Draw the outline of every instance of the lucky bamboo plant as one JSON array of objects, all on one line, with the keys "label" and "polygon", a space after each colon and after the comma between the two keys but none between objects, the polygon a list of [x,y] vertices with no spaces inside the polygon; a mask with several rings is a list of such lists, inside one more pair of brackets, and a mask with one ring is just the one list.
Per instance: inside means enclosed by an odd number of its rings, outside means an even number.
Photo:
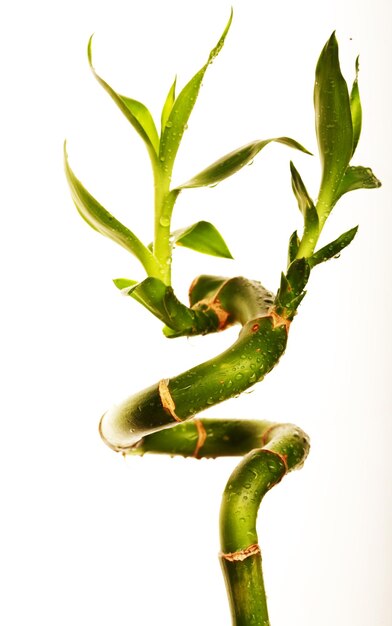
[{"label": "lucky bamboo plant", "polygon": [[358,84],[358,58],[356,62],[356,75],[350,93],[340,70],[337,41],[334,32],[322,50],[316,69],[314,96],[316,131],[321,163],[321,182],[317,201],[312,200],[294,164],[290,163],[292,188],[303,219],[301,235],[294,231],[289,240],[287,265],[275,295],[254,280],[206,275],[199,276],[191,283],[188,306],[177,300],[171,282],[172,246],[181,245],[203,253],[230,258],[230,252],[221,235],[211,223],[203,221],[173,232],[171,228],[172,213],[177,197],[186,189],[213,185],[232,175],[254,159],[258,152],[273,141],[310,154],[299,143],[288,137],[257,140],[234,150],[182,184],[171,187],[173,168],[182,137],[209,65],[221,51],[232,20],[232,13],[224,32],[203,66],[176,96],[176,80],[170,88],[162,109],[160,134],[148,109],[142,103],[119,94],[95,71],[92,59],[92,40],[88,45],[88,60],[93,74],[144,141],[151,161],[155,194],[153,242],[146,244],[108,212],[86,189],[72,171],[65,152],[65,171],[76,208],[89,225],[127,249],[140,261],[147,275],[143,282],[121,278],[113,281],[123,294],[130,296],[163,322],[163,333],[169,338],[221,331],[238,322],[242,326],[238,339],[222,354],[170,379],[164,378],[104,413],[99,428],[102,438],[109,447],[124,454],[162,453],[196,458],[238,456],[243,458],[229,479],[223,497],[220,520],[221,542],[220,558],[228,592],[233,624],[237,626],[269,625],[256,526],[257,513],[264,494],[291,470],[301,467],[309,451],[309,439],[297,426],[260,421],[194,418],[200,411],[239,394],[261,380],[278,362],[285,349],[290,325],[305,294],[305,289],[311,270],[320,263],[338,255],[355,237],[357,226],[344,233],[327,245],[317,249],[319,237],[330,212],[343,194],[356,189],[380,187],[380,183],[369,168],[350,164],[361,133],[362,112]]}]

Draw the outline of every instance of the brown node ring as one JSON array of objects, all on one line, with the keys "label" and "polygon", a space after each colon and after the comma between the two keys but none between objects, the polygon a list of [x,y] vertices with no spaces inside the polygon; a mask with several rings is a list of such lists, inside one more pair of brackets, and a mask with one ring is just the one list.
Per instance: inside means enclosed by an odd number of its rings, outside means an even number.
[{"label": "brown node ring", "polygon": [[169,379],[163,379],[159,381],[158,387],[158,391],[162,405],[165,411],[170,414],[171,417],[177,422],[182,422],[182,419],[177,416],[175,412],[175,403],[171,395],[168,385]]},{"label": "brown node ring", "polygon": [[274,329],[281,326],[285,326],[287,334],[288,332],[290,327],[291,321],[284,317],[278,314],[275,308],[273,307],[271,308],[270,308],[268,312],[268,316],[272,318],[272,324]]},{"label": "brown node ring", "polygon": [[252,556],[261,555],[260,545],[256,544],[252,544],[245,549],[230,553],[220,553],[221,558],[230,562],[243,561],[248,558]]},{"label": "brown node ring", "polygon": [[218,320],[218,325],[217,330],[220,331],[226,329],[231,323],[230,318],[230,314],[223,308],[219,299],[215,296],[212,300],[204,299],[197,302],[192,308],[194,309],[209,310],[213,312],[216,316]]},{"label": "brown node ring", "polygon": [[194,419],[193,421],[196,427],[197,433],[197,439],[195,449],[193,455],[194,458],[199,458],[199,453],[205,442],[207,437],[207,433],[203,424],[201,420],[199,419]]}]

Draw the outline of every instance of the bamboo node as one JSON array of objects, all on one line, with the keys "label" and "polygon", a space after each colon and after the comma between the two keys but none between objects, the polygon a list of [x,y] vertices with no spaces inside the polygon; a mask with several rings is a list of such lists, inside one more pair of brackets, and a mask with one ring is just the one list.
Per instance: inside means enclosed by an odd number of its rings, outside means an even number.
[{"label": "bamboo node", "polygon": [[196,427],[198,436],[195,448],[193,455],[194,458],[199,458],[199,453],[206,440],[207,436],[207,433],[203,424],[201,420],[199,419],[193,419],[194,423]]},{"label": "bamboo node", "polygon": [[205,299],[198,301],[194,307],[191,307],[195,309],[207,310],[211,310],[217,316],[218,320],[218,326],[217,330],[220,331],[225,329],[231,324],[230,319],[230,315],[223,307],[218,297],[214,297],[213,299]]},{"label": "bamboo node", "polygon": [[268,316],[272,318],[272,324],[274,329],[278,327],[283,326],[286,328],[286,332],[288,333],[290,327],[291,321],[284,317],[278,314],[275,308],[273,307],[271,308],[270,308],[268,312]]},{"label": "bamboo node", "polygon": [[260,555],[261,553],[260,546],[257,544],[252,544],[245,549],[230,553],[220,553],[220,557],[230,562],[243,561],[248,558],[252,556]]},{"label": "bamboo node", "polygon": [[168,387],[169,379],[163,379],[159,381],[158,390],[161,402],[163,407],[166,412],[168,412],[173,419],[178,422],[182,422],[181,418],[178,417],[175,412],[175,403],[171,395],[170,391]]}]

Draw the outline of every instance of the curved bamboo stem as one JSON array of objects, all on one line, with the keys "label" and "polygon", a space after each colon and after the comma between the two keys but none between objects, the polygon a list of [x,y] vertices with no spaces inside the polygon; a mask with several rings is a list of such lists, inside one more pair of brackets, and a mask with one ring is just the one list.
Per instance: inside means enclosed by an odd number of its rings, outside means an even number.
[{"label": "curved bamboo stem", "polygon": [[[211,406],[238,395],[263,378],[277,363],[285,350],[290,322],[277,311],[270,294],[258,283],[239,278],[227,280],[221,278],[201,277],[191,288],[191,304],[194,310],[203,309],[213,311],[221,321],[221,330],[231,324],[237,322],[243,325],[238,338],[232,346],[221,354],[171,379],[164,379],[127,399],[104,414],[100,423],[100,432],[104,441],[114,450],[123,451],[133,447],[145,436],[153,432],[172,427]],[[211,283],[216,286],[211,294]]]},{"label": "curved bamboo stem", "polygon": [[234,626],[270,626],[262,569],[262,561],[256,526],[258,510],[264,495],[290,471],[301,467],[308,453],[309,441],[306,435],[294,425],[286,424],[272,426],[265,434],[263,447],[252,450],[242,460],[230,477],[223,495],[220,520],[221,542],[221,564],[226,584]]},{"label": "curved bamboo stem", "polygon": [[264,495],[290,471],[301,468],[309,451],[309,439],[303,431],[291,424],[278,424],[266,421],[244,420],[225,420],[201,418],[180,424],[174,428],[151,434],[142,439],[138,446],[131,449],[130,454],[158,453],[197,458],[214,458],[226,456],[244,456],[229,478],[222,499],[220,519],[221,549],[220,560],[225,580],[233,622],[233,626],[270,626],[262,569],[262,561],[256,526],[258,511]]}]

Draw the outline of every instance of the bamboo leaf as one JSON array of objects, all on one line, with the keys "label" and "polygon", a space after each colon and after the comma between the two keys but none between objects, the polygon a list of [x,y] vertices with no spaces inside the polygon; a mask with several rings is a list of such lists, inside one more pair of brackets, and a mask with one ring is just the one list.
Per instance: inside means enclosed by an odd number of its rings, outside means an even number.
[{"label": "bamboo leaf", "polygon": [[178,149],[199,92],[203,78],[208,67],[219,53],[223,46],[232,21],[233,11],[231,10],[230,18],[217,44],[211,51],[206,64],[201,68],[182,90],[175,101],[172,108],[161,137],[159,153],[159,157],[164,167],[167,171],[171,172]]},{"label": "bamboo leaf", "polygon": [[360,97],[358,84],[359,62],[359,57],[357,57],[355,65],[356,75],[352,88],[350,96],[350,105],[353,129],[353,143],[352,156],[355,151],[360,137],[362,125],[362,110]]},{"label": "bamboo leaf", "polygon": [[316,118],[316,130],[322,167],[322,177],[319,198],[319,205],[322,214],[326,217],[332,208],[334,196],[351,158],[353,150],[353,128],[348,90],[346,82],[341,73],[338,52],[338,45],[334,32],[321,53],[316,69],[316,76],[314,92],[314,102]]},{"label": "bamboo leaf", "polygon": [[[159,278],[149,277],[143,281],[134,285],[126,286],[126,293],[137,301],[171,329],[179,333],[182,331],[190,332],[195,323],[196,313],[187,307],[178,300],[173,291],[172,287],[165,285]],[[172,332],[170,336],[176,336]]]},{"label": "bamboo leaf", "polygon": [[297,200],[298,205],[300,210],[304,217],[308,209],[314,206],[313,202],[310,197],[299,173],[295,167],[292,161],[290,161],[291,181],[294,194]]},{"label": "bamboo leaf", "polygon": [[176,77],[168,93],[162,110],[161,119],[161,133],[163,133],[175,101]]},{"label": "bamboo leaf", "polygon": [[342,250],[349,245],[354,238],[358,230],[358,226],[357,226],[344,233],[339,237],[313,254],[308,260],[310,267],[312,268],[320,263],[328,260],[339,255]]},{"label": "bamboo leaf", "polygon": [[124,295],[129,295],[129,288],[130,288],[134,286],[139,282],[134,280],[125,278],[116,278],[118,279],[113,279],[113,283],[114,283],[116,287],[124,293]]},{"label": "bamboo leaf", "polygon": [[280,286],[275,300],[278,312],[290,320],[293,318],[306,292],[304,290],[309,277],[311,268],[308,259],[300,258],[293,261],[289,267],[286,275],[282,272]]},{"label": "bamboo leaf", "polygon": [[130,117],[136,118],[143,130],[146,134],[156,153],[159,151],[159,139],[155,123],[150,112],[145,105],[138,101],[120,94],[120,99],[125,104],[130,115],[125,116],[131,121]]},{"label": "bamboo leaf", "polygon": [[141,262],[145,268],[149,267],[149,263],[153,263],[154,259],[151,253],[142,243],[135,234],[122,224],[101,205],[87,190],[77,178],[69,165],[66,149],[66,144],[64,144],[64,156],[65,172],[70,189],[72,198],[77,209],[82,218],[95,230],[111,239],[136,256]]},{"label": "bamboo leaf", "polygon": [[290,163],[292,187],[298,203],[299,208],[304,217],[304,236],[311,241],[313,237],[315,240],[319,234],[319,220],[317,211],[314,204],[309,195],[299,173],[292,162]]},{"label": "bamboo leaf", "polygon": [[98,83],[103,87],[120,109],[125,116],[145,142],[151,158],[155,161],[159,150],[159,139],[155,124],[150,112],[145,105],[138,101],[121,95],[114,91],[110,85],[98,75],[93,65],[92,58],[92,35],[88,44],[88,59],[90,67]]},{"label": "bamboo leaf", "polygon": [[294,140],[288,137],[281,137],[264,140],[259,140],[251,142],[231,152],[212,164],[188,181],[178,186],[177,189],[194,188],[214,185],[229,177],[246,165],[250,163],[261,150],[271,142],[275,142],[283,144],[306,153],[311,154],[304,147]]},{"label": "bamboo leaf", "polygon": [[308,260],[304,258],[300,258],[293,261],[289,267],[286,275],[287,281],[289,285],[289,290],[291,298],[296,297],[301,294],[305,287],[307,283],[310,273],[310,269],[309,265]]},{"label": "bamboo leaf", "polygon": [[300,240],[298,236],[297,231],[294,231],[290,238],[289,242],[288,253],[288,265],[290,265],[295,259],[298,252],[299,247],[300,243]]},{"label": "bamboo leaf", "polygon": [[349,166],[347,169],[338,189],[337,198],[338,199],[347,192],[359,189],[372,189],[381,187],[381,183],[375,176],[370,168],[359,166]]},{"label": "bamboo leaf", "polygon": [[173,232],[173,239],[176,244],[206,254],[223,258],[233,258],[222,236],[216,228],[210,223],[206,221],[200,221],[186,228]]}]

